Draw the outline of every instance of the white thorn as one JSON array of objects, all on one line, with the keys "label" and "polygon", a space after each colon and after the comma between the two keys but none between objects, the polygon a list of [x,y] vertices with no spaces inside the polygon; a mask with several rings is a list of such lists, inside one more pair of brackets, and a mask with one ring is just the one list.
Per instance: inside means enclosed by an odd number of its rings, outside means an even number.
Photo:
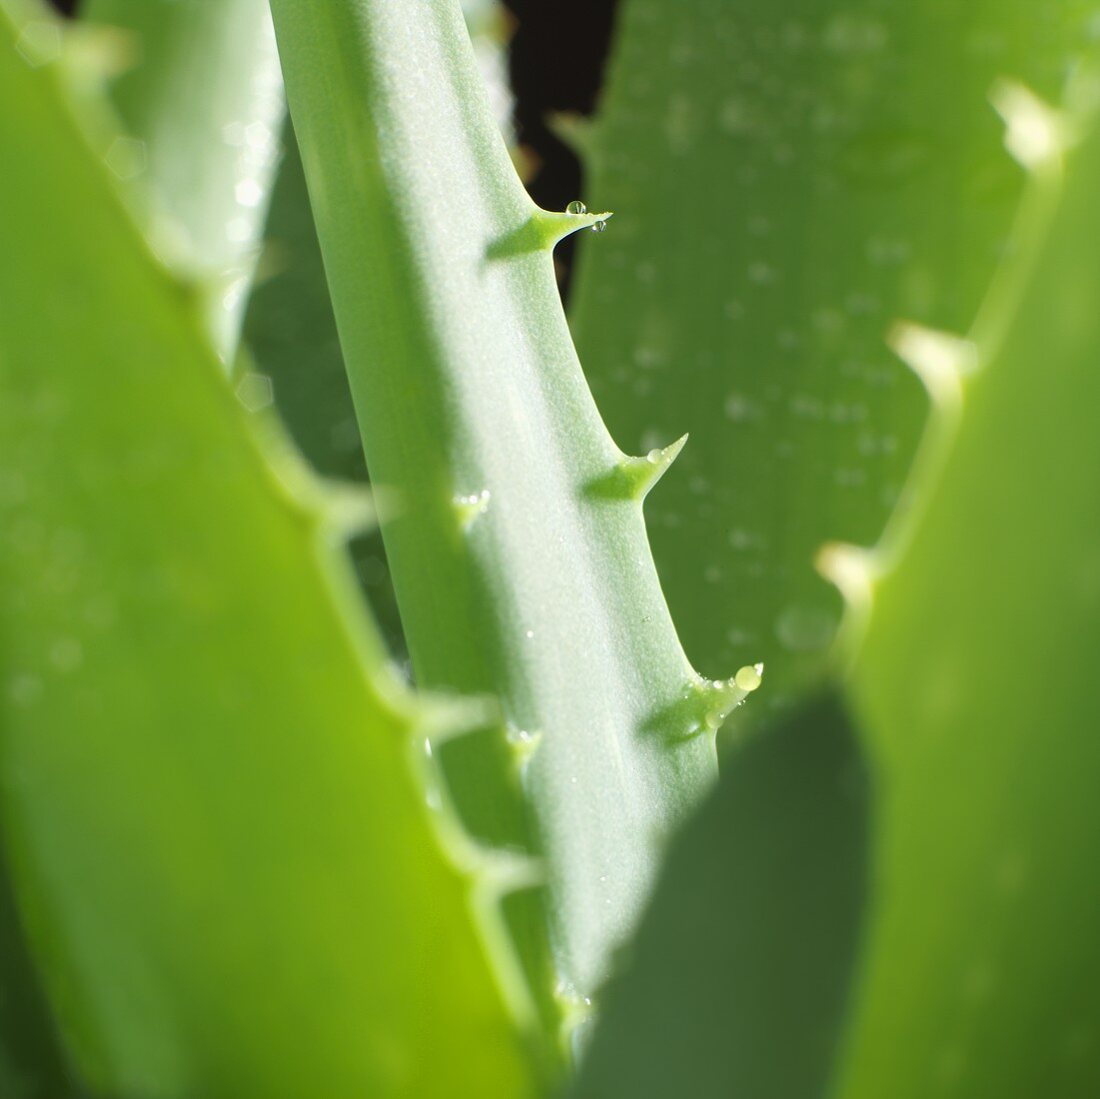
[{"label": "white thorn", "polygon": [[475,847],[475,861],[471,869],[478,898],[483,902],[497,904],[507,894],[544,885],[546,881],[546,869],[542,860],[531,856],[497,849],[479,848]]},{"label": "white thorn", "polygon": [[849,605],[859,610],[869,608],[872,598],[873,583],[876,577],[876,568],[872,551],[847,543],[832,542],[821,547],[814,564],[821,575],[836,586]]},{"label": "white thorn", "polygon": [[500,720],[496,704],[484,698],[429,694],[421,694],[418,701],[414,737],[425,738],[430,748],[438,747],[446,742],[468,735]]},{"label": "white thorn", "polygon": [[1010,154],[1026,169],[1035,170],[1058,159],[1066,147],[1066,125],[1062,114],[1044,102],[1024,84],[1010,80],[999,80],[990,91],[990,100],[1006,125],[1004,143]]},{"label": "white thorn", "polygon": [[908,322],[897,322],[888,335],[887,341],[891,348],[917,375],[934,403],[957,402],[961,397],[961,379],[975,370],[978,362],[977,348],[973,342],[961,337]]},{"label": "white thorn", "polygon": [[514,764],[521,773],[535,754],[541,743],[543,734],[539,731],[531,732],[515,729],[508,729],[507,743],[511,751]]},{"label": "white thorn", "polygon": [[376,514],[372,492],[365,486],[352,482],[322,481],[319,486],[319,507],[324,525],[338,540],[348,540],[372,529],[376,524]]}]

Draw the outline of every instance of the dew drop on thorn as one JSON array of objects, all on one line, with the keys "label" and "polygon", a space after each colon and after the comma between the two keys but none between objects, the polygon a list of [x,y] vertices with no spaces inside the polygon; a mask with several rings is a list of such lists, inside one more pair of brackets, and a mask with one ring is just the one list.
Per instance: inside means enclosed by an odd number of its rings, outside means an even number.
[{"label": "dew drop on thorn", "polygon": [[566,206],[566,212],[572,215],[582,215],[587,213],[587,207],[581,200],[573,200]]},{"label": "dew drop on thorn", "polygon": [[763,665],[755,665],[741,668],[735,675],[734,680],[737,687],[744,691],[753,691],[761,685]]},{"label": "dew drop on thorn", "polygon": [[591,226],[592,232],[601,233],[605,231],[607,227],[606,222],[602,220],[598,220]]}]

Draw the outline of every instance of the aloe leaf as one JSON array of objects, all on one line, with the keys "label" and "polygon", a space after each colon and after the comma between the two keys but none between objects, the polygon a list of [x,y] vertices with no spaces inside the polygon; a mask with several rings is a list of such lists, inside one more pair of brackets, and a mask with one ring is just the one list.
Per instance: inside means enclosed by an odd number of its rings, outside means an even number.
[{"label": "aloe leaf", "polygon": [[570,319],[594,394],[614,437],[633,448],[691,433],[677,470],[677,489],[655,495],[648,508],[652,545],[669,604],[689,656],[706,675],[752,658],[768,665],[768,688],[752,713],[783,703],[821,672],[840,616],[841,601],[813,570],[813,555],[827,538],[869,543],[877,538],[897,498],[928,408],[919,386],[885,345],[884,334],[899,315],[957,332],[970,322],[1002,253],[1020,192],[1019,175],[1002,154],[999,125],[985,98],[994,79],[1008,73],[1051,97],[1094,8],[1074,0],[1039,6],[1024,0],[816,3],[623,0],[608,81],[597,118],[579,134],[595,197],[617,208],[615,232],[582,248]]},{"label": "aloe leaf", "polygon": [[[243,338],[252,367],[270,378],[275,408],[305,458],[317,472],[346,481],[367,481],[363,453],[296,143],[290,126],[285,127],[285,149],[273,189],[264,250],[243,323]],[[388,569],[376,527],[353,540],[349,547],[360,580],[390,652],[396,657],[404,652],[404,642]]]},{"label": "aloe leaf", "polygon": [[0,1094],[7,1099],[59,1099],[73,1095],[64,1056],[33,964],[28,956],[24,934],[7,873],[0,863]]},{"label": "aloe leaf", "polygon": [[[1100,642],[1100,585],[1095,584],[1100,523],[1084,502],[1100,494],[1100,454],[1095,427],[1098,388],[1100,261],[1090,244],[1100,227],[1094,198],[1100,178],[1100,78],[1095,63],[1080,66],[1061,110],[1053,110],[1022,84],[1001,81],[991,96],[1007,122],[1006,144],[1027,169],[1027,183],[1008,258],[965,336],[899,325],[892,341],[927,384],[934,409],[908,495],[913,506],[897,513],[874,549],[830,546],[818,559],[850,599],[830,692],[840,703],[805,705],[795,717],[803,750],[813,752],[830,739],[830,705],[843,706],[868,758],[877,803],[871,818],[868,896],[842,1037],[820,1030],[824,1050],[808,1044],[800,1007],[815,996],[832,951],[847,949],[855,915],[796,968],[787,969],[792,938],[764,925],[739,950],[715,946],[716,966],[675,969],[696,906],[715,895],[723,860],[707,861],[702,834],[689,830],[642,929],[636,971],[624,978],[594,1042],[579,1094],[645,1096],[661,1068],[647,1055],[657,1036],[671,1033],[678,1062],[663,1071],[693,1071],[696,1094],[730,1094],[729,1081],[744,1081],[746,1037],[754,1095],[871,1097],[1093,1095],[1100,1084],[1100,1053],[1093,1037],[1100,961],[1091,930],[1100,916],[1095,788],[1100,778],[1090,657]],[[736,904],[753,910],[793,898],[776,829],[760,828],[760,881],[742,873],[729,883],[726,921],[743,922]],[[741,750],[724,776],[710,813],[735,798],[759,757],[792,732],[782,725]],[[669,1022],[681,1009],[707,1035],[710,1017],[696,1017],[686,994],[699,1002],[727,995],[725,1040],[691,1045]],[[763,956],[787,994],[785,1015],[772,1015],[766,991],[745,976],[745,960]],[[765,784],[781,791],[797,780],[794,766]],[[762,994],[764,1019],[737,1006]],[[792,1061],[815,1072],[792,1085]],[[645,1002],[668,1006],[659,1026]],[[824,889],[815,902],[826,909],[835,899]],[[828,834],[840,816],[815,821]],[[835,775],[821,768],[825,792]]]},{"label": "aloe leaf", "polygon": [[[552,931],[564,994],[583,1008],[607,974],[609,950],[623,938],[648,891],[663,838],[711,780],[715,767],[713,728],[746,689],[697,677],[681,650],[654,573],[641,514],[641,498],[671,460],[673,450],[628,459],[608,437],[584,382],[562,314],[550,254],[555,241],[610,215],[543,212],[523,193],[488,107],[457,1],[411,7],[382,0],[332,0],[320,5],[277,0],[273,10],[295,130],[298,135],[372,482],[390,501],[381,524],[414,669],[421,685],[496,694],[504,709],[547,874]],[[473,771],[483,807],[498,804],[504,784],[492,774],[490,737],[482,751],[469,753],[450,778],[468,789]]]},{"label": "aloe leaf", "polygon": [[121,172],[140,178],[148,192],[150,230],[155,247],[177,266],[185,266],[205,283],[205,308],[215,345],[223,358],[232,361],[262,235],[273,176],[279,157],[279,134],[285,109],[280,68],[266,0],[87,0],[80,13],[88,28],[100,28],[103,43],[130,57],[130,68],[111,82],[110,94],[131,134],[111,154]]},{"label": "aloe leaf", "polygon": [[[940,425],[958,420],[957,436],[922,521],[888,541],[867,559],[873,575],[896,566],[874,585],[868,630],[852,673],[852,696],[883,779],[873,922],[841,1096],[995,1095],[1093,1095],[1100,1086],[1100,1054],[1093,1023],[1100,1011],[1100,957],[1092,930],[1100,919],[1100,824],[1094,795],[1100,780],[1093,656],[1100,648],[1100,518],[1090,502],[1100,498],[1100,440],[1096,428],[1100,350],[1100,259],[1092,244],[1100,230],[1095,197],[1100,181],[1100,80],[1094,63],[1077,73],[1061,115],[1049,110],[1022,86],[1002,85],[994,96],[1008,123],[1007,144],[1030,170],[1030,196],[1020,220],[1017,268],[1024,268],[1035,245],[1041,242],[1024,294],[1018,295],[1012,266],[970,331],[962,360],[937,346],[910,345],[915,363],[932,381]],[[1056,203],[1057,214],[1044,240],[1045,214]]]},{"label": "aloe leaf", "polygon": [[38,5],[7,0],[0,7],[0,147],[13,151],[0,180],[0,444],[5,460],[0,489],[0,781],[5,864],[35,964],[71,1060],[91,1092],[124,1098],[525,1095],[533,1093],[523,1000],[491,902],[505,868],[467,843],[448,814],[423,747],[426,736],[472,718],[410,697],[387,669],[376,636],[361,616],[339,543],[357,516],[353,499],[307,475],[262,414],[250,415],[234,395],[196,317],[189,289],[152,259],[100,158],[115,140],[87,92],[73,99],[63,33]]},{"label": "aloe leaf", "polygon": [[309,463],[323,475],[365,482],[366,472],[359,433],[344,366],[300,159],[292,129],[288,126],[285,152],[272,193],[263,266],[267,268],[250,297],[244,323],[244,339],[257,366],[272,379],[274,400],[284,422]]}]

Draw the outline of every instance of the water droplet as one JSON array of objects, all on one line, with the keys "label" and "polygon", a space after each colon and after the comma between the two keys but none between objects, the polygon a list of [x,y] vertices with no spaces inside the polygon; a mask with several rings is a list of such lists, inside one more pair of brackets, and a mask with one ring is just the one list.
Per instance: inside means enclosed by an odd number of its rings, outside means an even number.
[{"label": "water droplet", "polygon": [[777,637],[783,646],[793,652],[810,652],[822,650],[830,643],[837,626],[837,615],[827,608],[792,604],[781,611],[776,619],[774,628]]},{"label": "water droplet", "polygon": [[814,311],[811,317],[812,326],[820,333],[829,335],[841,332],[845,326],[847,320],[840,311],[832,308],[821,308]]},{"label": "water droplet", "polygon": [[644,369],[652,369],[659,366],[664,361],[665,355],[660,349],[646,345],[635,348],[634,359],[638,366]]},{"label": "water droplet", "polygon": [[874,235],[868,239],[865,246],[867,257],[872,264],[878,266],[889,266],[901,264],[909,257],[909,245],[907,241],[901,239],[884,236]]},{"label": "water droplet", "polygon": [[29,706],[38,699],[42,691],[42,685],[39,676],[27,673],[21,673],[13,676],[7,684],[8,695],[12,702],[19,706]]},{"label": "water droplet", "polygon": [[236,388],[236,395],[241,404],[249,411],[255,412],[270,406],[273,402],[273,387],[270,377],[256,372],[248,372],[243,375]]},{"label": "water droplet", "polygon": [[117,137],[111,144],[104,157],[105,163],[118,179],[125,181],[132,179],[146,170],[146,150],[144,141],[129,137]]},{"label": "water droplet", "polygon": [[658,448],[654,448],[649,451],[647,455],[647,460],[654,464],[658,464],[662,457],[662,450]]},{"label": "water droplet", "polygon": [[266,154],[272,150],[276,140],[273,130],[262,121],[256,121],[244,126],[244,140],[246,145],[252,149]]},{"label": "water droplet", "polygon": [[734,678],[735,685],[741,690],[748,692],[756,690],[761,684],[764,667],[761,662],[751,666],[746,666],[739,669]]},{"label": "water droplet", "polygon": [[883,49],[888,40],[888,30],[884,25],[872,19],[844,13],[833,17],[825,28],[824,43],[828,50],[843,55],[873,54]]},{"label": "water droplet", "polygon": [[61,672],[70,672],[79,667],[83,661],[83,647],[78,640],[71,638],[61,638],[53,645],[50,655],[52,664]]},{"label": "water droplet", "polygon": [[263,199],[264,195],[263,188],[255,178],[244,178],[235,185],[234,193],[236,200],[240,205],[248,207],[257,207]]},{"label": "water droplet", "polygon": [[491,498],[491,493],[487,488],[478,493],[456,496],[454,502],[461,523],[464,529],[469,529],[476,520],[488,510]]},{"label": "water droplet", "polygon": [[252,233],[252,223],[248,218],[242,217],[236,217],[229,220],[226,224],[226,235],[228,240],[234,243],[241,243],[247,241]]},{"label": "water droplet", "polygon": [[776,280],[777,274],[774,268],[764,261],[758,261],[749,265],[748,272],[749,281],[757,285],[772,285]]},{"label": "water droplet", "polygon": [[605,231],[607,227],[606,222],[602,220],[598,220],[591,226],[592,232],[601,233]]},{"label": "water droplet", "polygon": [[572,215],[582,215],[587,213],[587,206],[580,200],[573,200],[566,206],[566,212]]},{"label": "water droplet", "polygon": [[740,393],[733,392],[727,396],[724,406],[725,415],[731,422],[744,422],[755,418],[759,411],[753,402],[747,397]]},{"label": "water droplet", "polygon": [[731,98],[722,104],[719,115],[719,127],[728,134],[737,135],[751,133],[755,127],[755,120],[752,108],[746,100]]}]

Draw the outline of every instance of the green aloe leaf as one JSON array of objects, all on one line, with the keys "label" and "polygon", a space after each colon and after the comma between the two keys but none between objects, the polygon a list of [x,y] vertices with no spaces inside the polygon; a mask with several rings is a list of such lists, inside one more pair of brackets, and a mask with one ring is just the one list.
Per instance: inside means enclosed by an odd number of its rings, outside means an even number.
[{"label": "green aloe leaf", "polygon": [[623,0],[607,86],[597,119],[580,134],[593,198],[618,210],[613,233],[583,249],[571,317],[582,361],[607,425],[622,444],[637,449],[690,432],[671,490],[656,494],[648,506],[651,541],[669,605],[689,655],[707,675],[753,658],[768,665],[768,686],[754,712],[782,703],[821,670],[841,614],[840,600],[813,570],[813,556],[825,539],[874,542],[897,499],[928,407],[919,386],[883,342],[898,316],[956,331],[969,324],[1003,250],[1020,191],[1019,174],[1002,152],[999,123],[986,98],[994,79],[1010,75],[1053,97],[1094,8],[1073,0],[1037,6],[1029,0],[816,2]]},{"label": "green aloe leaf", "polygon": [[[1008,145],[1031,169],[1029,204],[1021,212],[1017,268],[1041,241],[1025,294],[1017,296],[1012,265],[970,332],[962,360],[951,361],[950,347],[910,345],[916,366],[931,375],[940,424],[961,418],[957,437],[924,517],[910,537],[889,541],[867,560],[873,573],[898,565],[873,587],[870,627],[851,675],[851,693],[881,780],[882,796],[875,848],[875,903],[841,1095],[853,1099],[887,1094],[903,1099],[931,1094],[1086,1097],[1100,1089],[1100,953],[1092,930],[1100,919],[1100,816],[1095,795],[1100,779],[1093,658],[1100,649],[1100,437],[1095,424],[1100,401],[1100,256],[1093,244],[1100,232],[1096,195],[1100,182],[1100,79],[1093,64],[1074,77],[1063,116],[1053,115],[1025,89],[1007,84],[996,95],[1008,123]],[[1045,243],[1041,234],[1047,207],[1058,209]]]},{"label": "green aloe leaf", "polygon": [[[752,669],[722,684],[700,679],[683,655],[654,573],[641,514],[642,498],[676,454],[677,446],[630,458],[613,444],[595,410],[570,341],[554,278],[550,249],[568,232],[605,225],[607,214],[541,211],[522,190],[492,117],[456,0],[411,7],[382,0],[332,0],[324,5],[278,0],[273,9],[286,81],[373,484],[383,496],[382,525],[414,669],[420,684],[498,696],[511,736],[491,730],[447,772],[457,790],[475,791],[484,817],[478,829],[533,848],[543,857],[563,1005],[579,1017],[608,972],[610,951],[626,936],[649,889],[664,838],[710,783],[715,769],[714,728],[760,679]],[[529,842],[509,798],[505,769],[521,774],[534,836]]]},{"label": "green aloe leaf", "polygon": [[0,9],[0,147],[15,151],[0,178],[0,516],[0,785],[6,872],[32,956],[71,1063],[93,1093],[135,1098],[531,1095],[533,1069],[522,1039],[525,1006],[494,917],[499,865],[464,841],[446,810],[423,748],[425,736],[457,721],[452,710],[414,700],[387,669],[375,634],[362,617],[339,543],[363,511],[358,499],[307,476],[263,414],[249,415],[264,394],[254,377],[236,397],[209,346],[190,289],[153,260],[101,158],[117,139],[88,91],[73,94],[68,39],[38,4],[6,0]]},{"label": "green aloe leaf", "polygon": [[[348,481],[367,481],[363,453],[296,141],[288,124],[285,135],[286,146],[272,194],[265,245],[243,323],[243,340],[254,369],[270,378],[275,409],[305,458],[318,473]],[[391,581],[377,528],[354,539],[350,546],[357,573],[391,654],[403,654],[404,644]]]},{"label": "green aloe leaf", "polygon": [[65,1059],[41,987],[38,974],[29,955],[7,869],[0,862],[0,1094],[9,1099],[59,1099],[75,1094],[69,1080]]},{"label": "green aloe leaf", "polygon": [[297,145],[288,124],[287,147],[272,194],[261,277],[251,295],[244,323],[244,338],[257,367],[271,378],[276,407],[309,464],[323,475],[366,482],[366,472],[358,430]]},{"label": "green aloe leaf", "polygon": [[[712,804],[684,837],[641,932],[635,969],[622,980],[577,1092],[606,1097],[666,1094],[648,1081],[692,1071],[695,1095],[725,1095],[874,1097],[1093,1095],[1100,1086],[1100,1053],[1093,1022],[1100,1010],[1100,953],[1092,942],[1100,904],[1095,874],[1100,828],[1094,793],[1100,779],[1091,658],[1100,645],[1100,519],[1084,502],[1100,496],[1100,446],[1095,428],[1100,358],[1100,261],[1090,243],[1100,230],[1094,195],[1100,182],[1100,76],[1092,63],[1074,73],[1062,111],[1052,110],[1023,85],[1001,82],[992,95],[1007,124],[1006,144],[1028,172],[1010,251],[965,338],[908,325],[895,330],[893,344],[926,381],[934,409],[908,499],[875,549],[831,546],[819,559],[849,597],[849,616],[826,699],[810,702],[734,754]],[[853,813],[837,789],[867,766],[876,803],[863,829],[851,829],[840,871],[867,850],[866,905],[812,945],[840,902],[820,876],[815,854]],[[757,763],[794,745],[818,761],[848,725],[849,766],[817,765],[821,789],[792,799],[800,771],[793,761],[768,778]],[[722,814],[755,797],[769,806],[741,823],[741,835],[759,839],[748,872],[737,856],[739,840],[705,846]],[[697,930],[692,913],[708,901],[726,917],[706,928],[716,938],[707,968],[681,940]],[[658,1040],[671,1041],[674,1065],[647,1055]],[[774,910],[776,920],[741,938],[742,927]],[[840,994],[827,1012],[814,1013],[828,988]],[[768,978],[785,993],[777,1011]],[[855,942],[854,967],[837,967]],[[713,1005],[713,1015],[693,1013],[699,1000]],[[842,872],[835,883],[850,891],[855,880]],[[661,1020],[645,1004],[663,1004]]]},{"label": "green aloe leaf", "polygon": [[267,0],[87,0],[80,13],[87,28],[99,28],[104,51],[112,45],[127,70],[111,82],[109,93],[130,133],[109,154],[121,172],[141,180],[149,207],[147,218],[157,251],[205,282],[205,308],[212,337],[222,358],[232,361],[263,230],[273,176],[279,157],[279,134],[285,109],[280,70]]}]

